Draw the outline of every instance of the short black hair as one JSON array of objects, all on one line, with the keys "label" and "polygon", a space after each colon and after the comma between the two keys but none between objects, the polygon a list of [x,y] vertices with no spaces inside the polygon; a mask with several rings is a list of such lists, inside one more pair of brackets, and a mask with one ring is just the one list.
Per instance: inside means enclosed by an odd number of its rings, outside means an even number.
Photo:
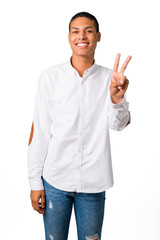
[{"label": "short black hair", "polygon": [[79,17],[85,17],[90,19],[94,21],[95,29],[96,27],[96,32],[99,32],[99,24],[96,18],[96,17],[91,14],[87,12],[80,12],[76,14],[75,14],[71,19],[69,23],[69,31],[70,33],[70,29],[71,23],[72,21]]}]

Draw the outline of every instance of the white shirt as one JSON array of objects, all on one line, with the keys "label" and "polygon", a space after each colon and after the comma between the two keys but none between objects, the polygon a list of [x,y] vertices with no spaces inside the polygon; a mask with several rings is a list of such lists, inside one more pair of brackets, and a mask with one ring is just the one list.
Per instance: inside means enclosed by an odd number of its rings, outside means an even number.
[{"label": "white shirt", "polygon": [[122,130],[128,124],[129,119],[128,103],[124,97],[120,104],[112,104],[109,89],[112,70],[99,66],[94,63],[91,68],[87,69],[84,73],[83,77],[79,76],[78,72],[74,69],[69,60],[69,62],[52,67],[43,72],[39,80],[36,96],[33,121],[34,127],[28,150],[28,174],[31,190],[43,190],[42,175],[47,182],[56,188],[67,191],[76,192],[95,193],[107,190],[113,185],[113,177],[110,146],[109,129]]}]

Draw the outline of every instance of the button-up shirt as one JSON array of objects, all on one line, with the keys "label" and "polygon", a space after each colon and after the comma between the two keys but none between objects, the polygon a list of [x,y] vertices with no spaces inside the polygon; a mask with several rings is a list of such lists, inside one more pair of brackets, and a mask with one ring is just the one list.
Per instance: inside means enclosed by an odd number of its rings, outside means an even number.
[{"label": "button-up shirt", "polygon": [[83,77],[80,77],[78,73],[72,66],[70,61],[66,63],[51,67],[43,72],[40,77],[38,84],[35,102],[34,113],[32,127],[28,149],[28,174],[31,190],[43,190],[42,176],[51,185],[61,190],[75,192],[97,193],[109,189],[113,184],[113,177],[111,155],[109,132],[109,128],[120,131],[125,128],[129,121],[128,103],[125,97],[120,103],[115,104],[111,101],[109,88],[112,71],[104,67],[94,64],[84,72]]}]

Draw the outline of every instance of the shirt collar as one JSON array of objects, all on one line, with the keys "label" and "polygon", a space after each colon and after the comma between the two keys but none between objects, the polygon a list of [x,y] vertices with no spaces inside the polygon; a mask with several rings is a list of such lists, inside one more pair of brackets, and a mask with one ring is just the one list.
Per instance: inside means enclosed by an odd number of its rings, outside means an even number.
[{"label": "shirt collar", "polygon": [[[79,76],[79,74],[77,70],[72,66],[71,61],[71,57],[69,61],[68,60],[67,68],[68,72],[74,76]],[[95,69],[96,66],[95,59],[94,62],[92,66],[86,70],[85,69],[84,75],[89,74]]]}]

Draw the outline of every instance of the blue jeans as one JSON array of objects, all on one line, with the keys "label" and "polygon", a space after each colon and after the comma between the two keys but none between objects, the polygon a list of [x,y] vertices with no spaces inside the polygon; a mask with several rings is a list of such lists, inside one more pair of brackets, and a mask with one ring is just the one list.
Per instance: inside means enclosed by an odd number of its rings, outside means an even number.
[{"label": "blue jeans", "polygon": [[45,212],[43,216],[45,231],[46,240],[67,240],[70,221],[72,211],[72,207],[74,204],[74,209],[76,221],[77,226],[78,240],[100,240],[104,214],[105,200],[105,192],[95,193],[85,193],[69,192],[60,190],[52,186],[43,179],[44,188],[46,197],[46,203]]}]

